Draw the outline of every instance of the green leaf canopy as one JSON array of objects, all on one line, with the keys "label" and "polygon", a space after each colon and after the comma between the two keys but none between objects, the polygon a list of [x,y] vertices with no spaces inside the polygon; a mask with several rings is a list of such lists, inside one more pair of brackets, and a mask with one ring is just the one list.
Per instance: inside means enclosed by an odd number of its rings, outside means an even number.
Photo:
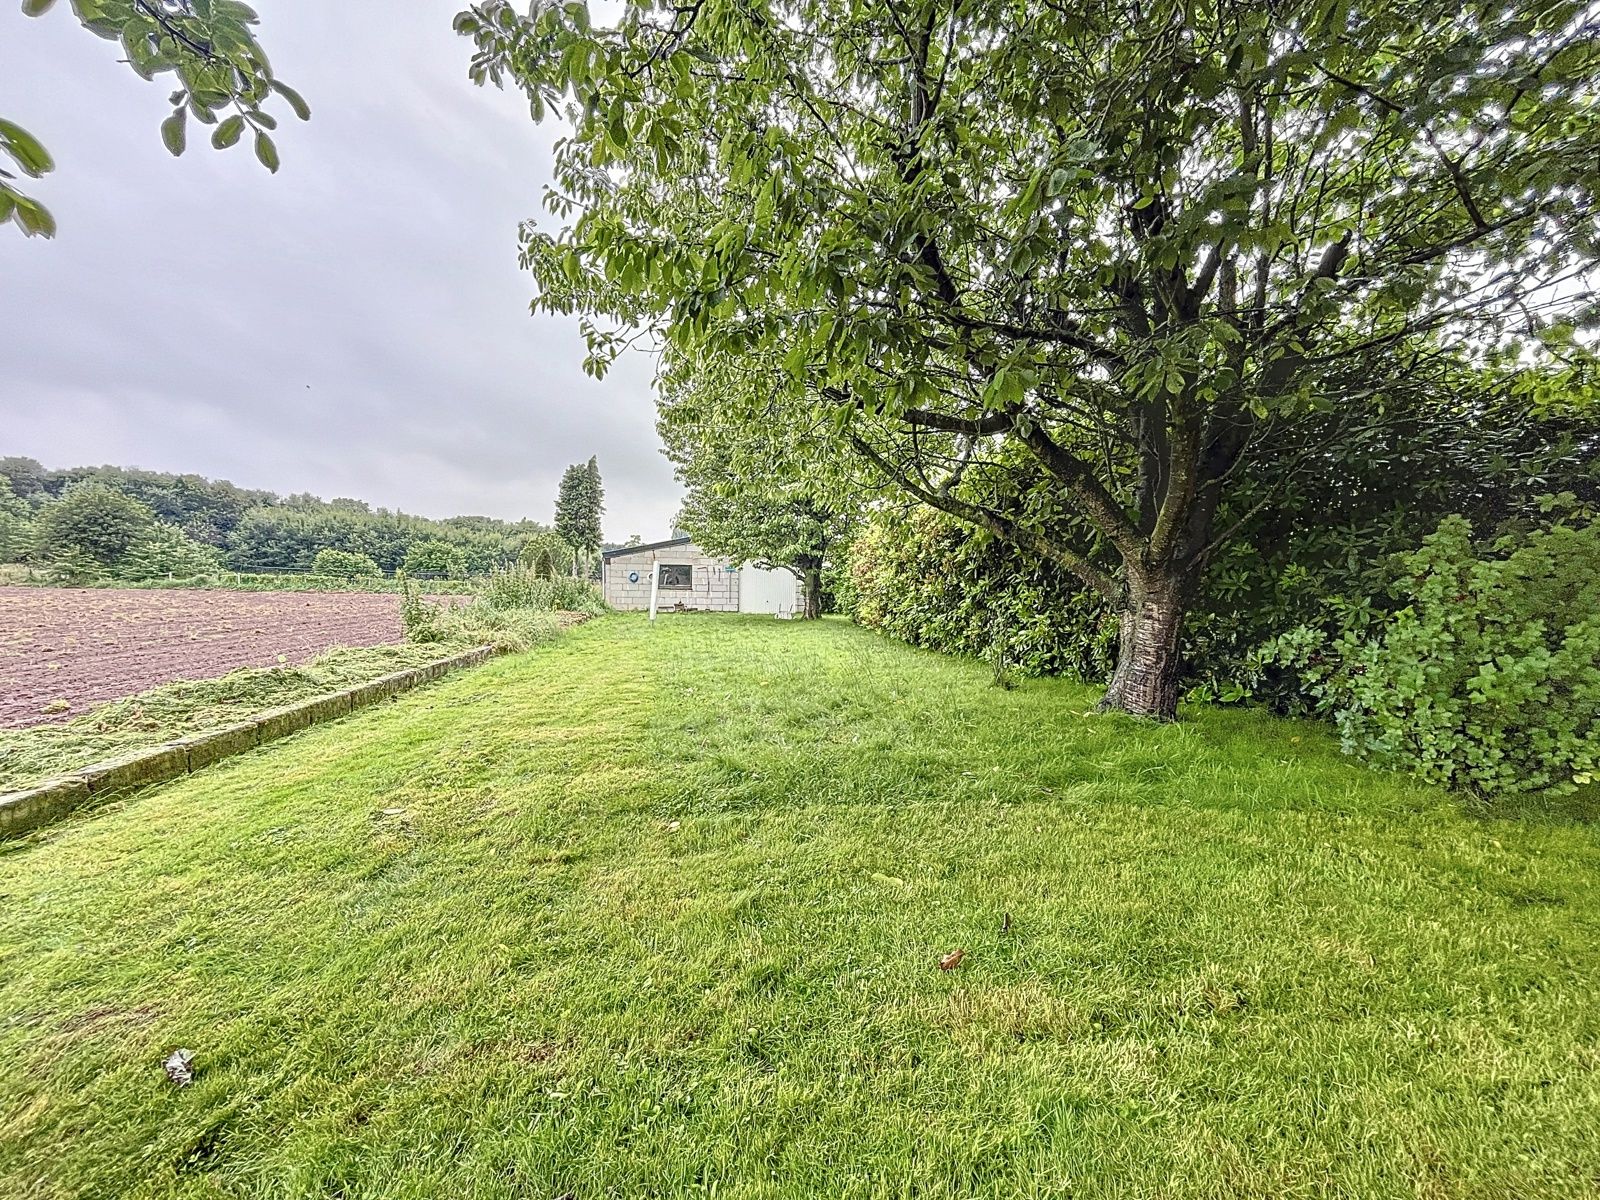
[{"label": "green leaf canopy", "polygon": [[[1548,361],[1554,343],[1569,363],[1588,362],[1595,316],[1589,286],[1600,249],[1595,193],[1600,181],[1600,14],[1591,3],[1337,0],[978,3],[949,0],[701,0],[669,6],[629,3],[614,26],[596,27],[583,3],[536,5],[525,17],[498,0],[462,13],[457,28],[475,40],[474,78],[520,83],[537,118],[563,107],[575,130],[558,144],[549,208],[565,225],[525,231],[524,254],[548,311],[584,313],[595,371],[645,328],[661,336],[672,371],[715,372],[720,360],[750,356],[779,363],[794,387],[830,411],[836,435],[906,493],[1068,568],[1123,611],[1123,643],[1110,703],[1169,717],[1175,704],[1177,630],[1197,576],[1229,529],[1217,521],[1231,482],[1288,453],[1308,472],[1330,467],[1295,430],[1356,428],[1392,388],[1448,388],[1467,364],[1502,380]],[[1006,465],[1025,458],[1042,484],[1018,489]]]}]

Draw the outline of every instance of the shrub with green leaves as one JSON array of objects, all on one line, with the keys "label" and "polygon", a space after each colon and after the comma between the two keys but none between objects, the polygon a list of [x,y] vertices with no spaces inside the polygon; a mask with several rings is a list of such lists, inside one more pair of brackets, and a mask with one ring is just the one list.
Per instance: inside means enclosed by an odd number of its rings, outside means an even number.
[{"label": "shrub with green leaves", "polygon": [[401,589],[401,621],[406,640],[413,643],[430,643],[444,640],[441,624],[442,606],[422,596],[420,589],[401,572],[399,578]]},{"label": "shrub with green leaves", "polygon": [[575,550],[559,533],[550,530],[532,534],[524,544],[519,555],[519,561],[522,566],[536,575],[544,578],[571,575],[575,562]]},{"label": "shrub with green leaves", "polygon": [[598,615],[607,610],[596,587],[587,581],[564,576],[547,577],[528,567],[511,567],[494,571],[484,578],[478,588],[478,602],[489,608],[502,611],[521,609],[546,612],[567,611]]},{"label": "shrub with green leaves", "polygon": [[550,610],[551,581],[530,568],[516,567],[493,571],[477,584],[477,601],[492,609],[507,610],[522,608],[541,610]]},{"label": "shrub with green leaves", "polygon": [[221,569],[221,554],[213,548],[196,541],[175,525],[158,521],[138,536],[117,565],[117,576],[130,581],[144,581],[169,578],[188,580],[216,575]]},{"label": "shrub with green leaves", "polygon": [[382,571],[374,559],[366,554],[324,547],[314,556],[312,567],[313,574],[342,579],[366,579],[382,576]]},{"label": "shrub with green leaves", "polygon": [[598,616],[610,611],[602,597],[599,587],[589,580],[559,577],[551,581],[550,606],[555,611],[583,613],[592,616]]},{"label": "shrub with green leaves", "polygon": [[1520,536],[1499,538],[1484,550],[1475,544],[1467,520],[1448,517],[1416,552],[1402,556],[1401,609],[1334,637],[1306,625],[1278,637],[1261,656],[1264,663],[1294,670],[1338,728],[1346,751],[1367,760],[1408,769],[1419,777],[1487,797],[1518,793],[1564,794],[1591,782],[1600,768],[1600,522],[1558,524]]},{"label": "shrub with green leaves", "polygon": [[466,559],[459,548],[441,540],[429,539],[416,542],[409,547],[404,560],[404,570],[412,577],[435,575],[451,579],[463,578],[467,572]]},{"label": "shrub with green leaves", "polygon": [[155,514],[149,506],[113,488],[98,482],[86,482],[70,486],[60,498],[42,507],[34,521],[35,557],[46,563],[81,557],[103,568],[116,568],[137,540],[151,532],[157,523]]},{"label": "shrub with green leaves", "polygon": [[402,603],[402,621],[408,643],[459,646],[493,645],[502,652],[518,652],[553,639],[559,633],[560,625],[552,611],[523,607],[497,608],[480,598],[464,605],[433,602],[421,596],[414,585],[408,585]]},{"label": "shrub with green leaves", "polygon": [[8,479],[0,474],[0,563],[11,563],[20,561],[32,545],[34,536],[31,507],[25,500],[15,495]]},{"label": "shrub with green leaves", "polygon": [[857,621],[920,647],[990,660],[998,675],[1012,669],[1026,675],[1070,674],[1087,680],[1104,680],[1111,671],[1118,627],[1108,605],[1076,584],[1064,571],[977,534],[953,519],[927,508],[905,514],[877,513],[850,551],[847,587],[843,589]]},{"label": "shrub with green leaves", "polygon": [[83,550],[75,547],[69,547],[47,561],[44,573],[45,582],[52,586],[75,587],[93,586],[104,582],[108,576],[105,567]]}]

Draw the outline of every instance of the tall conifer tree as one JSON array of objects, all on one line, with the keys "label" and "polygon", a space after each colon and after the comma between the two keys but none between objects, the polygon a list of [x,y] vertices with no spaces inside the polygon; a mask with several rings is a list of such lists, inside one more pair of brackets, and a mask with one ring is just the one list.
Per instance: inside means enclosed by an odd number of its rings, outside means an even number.
[{"label": "tall conifer tree", "polygon": [[556,531],[576,552],[577,563],[583,565],[577,573],[586,574],[602,540],[603,486],[596,458],[592,456],[587,463],[571,464],[563,474],[556,503],[555,519]]}]

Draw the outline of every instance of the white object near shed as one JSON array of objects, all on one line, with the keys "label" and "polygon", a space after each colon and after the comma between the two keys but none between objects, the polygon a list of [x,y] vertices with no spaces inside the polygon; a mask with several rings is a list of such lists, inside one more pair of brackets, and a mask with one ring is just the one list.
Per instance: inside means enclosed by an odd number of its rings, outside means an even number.
[{"label": "white object near shed", "polygon": [[660,611],[696,611],[762,613],[790,619],[804,611],[804,592],[800,580],[787,569],[759,567],[752,563],[738,564],[706,553],[686,537],[608,551],[602,555],[602,588],[606,602],[620,611],[649,611],[653,580],[656,586],[656,603]]}]

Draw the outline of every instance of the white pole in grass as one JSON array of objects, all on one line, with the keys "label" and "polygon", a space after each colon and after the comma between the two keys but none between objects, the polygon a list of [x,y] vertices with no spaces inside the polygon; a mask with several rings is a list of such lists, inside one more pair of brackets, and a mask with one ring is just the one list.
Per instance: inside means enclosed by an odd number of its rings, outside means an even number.
[{"label": "white pole in grass", "polygon": [[651,579],[649,609],[649,621],[654,622],[657,616],[657,610],[659,571],[656,560],[656,555],[653,551],[651,559]]}]

